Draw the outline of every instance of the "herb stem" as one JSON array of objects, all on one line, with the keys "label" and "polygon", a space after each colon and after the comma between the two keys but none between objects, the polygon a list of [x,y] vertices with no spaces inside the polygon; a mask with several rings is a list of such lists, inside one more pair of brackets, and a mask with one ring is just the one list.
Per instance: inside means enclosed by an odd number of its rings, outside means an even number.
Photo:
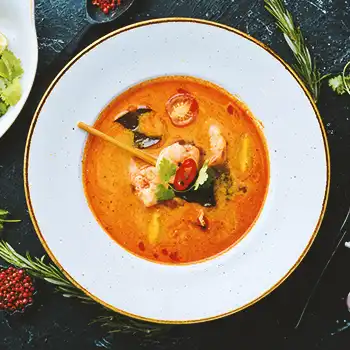
[{"label": "herb stem", "polygon": [[[28,252],[23,256],[15,251],[10,244],[4,241],[0,241],[0,258],[1,258],[8,263],[18,268],[25,269],[27,273],[36,278],[41,279],[55,286],[57,291],[67,298],[75,298],[84,303],[93,303],[94,301],[73,285],[71,283],[57,266],[45,262],[45,256],[38,258],[32,258]],[[114,313],[106,316],[99,317],[94,323],[98,323],[107,328],[109,333],[137,334],[135,333],[145,334],[150,337],[158,335],[169,327],[165,326],[155,325],[144,322],[140,322],[118,314]]]},{"label": "herb stem", "polygon": [[305,40],[300,28],[295,25],[293,18],[290,12],[286,9],[282,0],[264,0],[266,10],[275,18],[277,26],[281,31],[296,60],[294,68],[305,84],[316,103],[319,97],[319,96],[322,79],[320,74],[317,68],[315,60],[312,59],[308,48],[305,42]]}]

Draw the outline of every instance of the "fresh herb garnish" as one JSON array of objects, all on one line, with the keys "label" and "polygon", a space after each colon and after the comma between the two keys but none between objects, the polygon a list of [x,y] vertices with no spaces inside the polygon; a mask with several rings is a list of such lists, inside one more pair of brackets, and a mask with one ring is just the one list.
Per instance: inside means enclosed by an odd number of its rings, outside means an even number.
[{"label": "fresh herb garnish", "polygon": [[14,106],[20,99],[22,94],[22,90],[20,82],[20,78],[23,74],[23,70],[20,61],[10,50],[6,49],[0,54],[0,116],[4,115],[7,111],[10,106]]},{"label": "fresh herb garnish", "polygon": [[[92,299],[79,289],[72,284],[58,267],[51,263],[46,261],[46,257],[42,256],[41,258],[33,257],[27,252],[26,255],[19,254],[14,248],[4,241],[0,241],[0,258],[12,265],[18,268],[25,269],[28,274],[36,278],[41,279],[55,286],[56,290],[64,296],[64,297],[77,299],[84,303],[91,304],[95,302]],[[128,334],[140,334],[150,336],[159,334],[164,330],[168,330],[167,325],[163,328],[159,325],[154,325],[149,323],[137,321],[116,313],[109,313],[106,315],[106,309],[103,309],[104,317],[98,318],[98,322],[103,326],[107,327],[109,332]],[[3,213],[7,211],[0,210]]]},{"label": "fresh herb garnish", "polygon": [[[344,81],[342,75],[339,75],[329,79],[329,85],[332,89],[333,91],[339,95],[342,95],[347,92],[346,86],[344,83]],[[346,84],[349,84],[350,87],[350,75],[349,77],[345,77]]]},{"label": "fresh herb garnish", "polygon": [[162,182],[157,188],[156,194],[158,201],[163,201],[172,199],[177,196],[191,202],[197,202],[206,206],[215,206],[214,186],[211,186],[215,178],[215,170],[209,167],[208,161],[205,162],[199,172],[195,183],[189,188],[183,191],[176,191],[169,183],[170,179],[176,174],[176,165],[164,157],[158,165],[158,171],[159,177]]},{"label": "fresh herb garnish", "polygon": [[13,106],[17,104],[21,97],[22,92],[20,83],[19,78],[16,78],[1,91],[0,92],[0,100],[2,100],[6,106]]},{"label": "fresh herb garnish", "polygon": [[175,196],[175,192],[173,188],[169,186],[169,182],[171,178],[175,175],[176,171],[176,165],[164,157],[159,163],[157,167],[158,174],[162,184],[157,185],[156,196],[158,201],[164,201],[173,199]]},{"label": "fresh herb garnish", "polygon": [[300,28],[295,25],[292,15],[285,7],[282,0],[265,0],[265,9],[276,19],[276,23],[278,27],[282,32],[286,41],[292,52],[296,60],[295,69],[306,85],[312,95],[315,102],[317,102],[319,96],[322,79],[321,75],[317,68],[315,61],[311,57],[309,50],[306,44]]},{"label": "fresh herb garnish", "polygon": [[328,83],[332,90],[339,95],[343,95],[344,93],[348,93],[350,96],[350,75],[346,75],[347,70],[350,65],[350,60],[344,67],[342,73],[334,77],[329,79]]},{"label": "fresh herb garnish", "polygon": [[9,213],[8,211],[1,209],[0,210],[0,230],[3,229],[3,224],[6,223],[16,223],[21,221],[19,220],[8,220],[7,217]]},{"label": "fresh herb garnish", "polygon": [[157,167],[158,173],[160,178],[162,182],[167,183],[168,183],[172,176],[173,177],[176,173],[176,165],[167,159],[165,158],[163,158]]},{"label": "fresh herb garnish", "polygon": [[207,161],[205,161],[203,165],[198,174],[197,180],[196,181],[193,187],[193,188],[196,192],[200,186],[207,187],[215,180],[215,171],[211,168],[209,168],[209,162]]},{"label": "fresh herb garnish", "polygon": [[0,116],[4,115],[6,112],[8,108],[8,107],[5,103],[0,100]]},{"label": "fresh herb garnish", "polygon": [[207,161],[206,160],[199,172],[198,175],[197,179],[193,187],[194,190],[198,190],[199,186],[203,185],[208,179],[209,176],[207,172],[208,168],[208,166],[209,162]]},{"label": "fresh herb garnish", "polygon": [[214,180],[216,179],[216,172],[213,168],[209,167],[209,162],[205,161],[203,165],[198,174],[198,176],[194,184],[188,189],[180,192],[176,191],[176,195],[185,200],[189,202],[195,202],[200,204],[205,207],[212,207],[216,205]]},{"label": "fresh herb garnish", "polygon": [[175,197],[175,193],[173,189],[171,187],[167,188],[162,184],[158,184],[157,187],[156,192],[156,196],[158,201],[165,201],[173,199]]},{"label": "fresh herb garnish", "polygon": [[4,63],[7,69],[7,80],[12,81],[17,78],[21,77],[24,71],[21,65],[21,61],[14,55],[12,51],[5,49],[1,55],[1,59]]}]

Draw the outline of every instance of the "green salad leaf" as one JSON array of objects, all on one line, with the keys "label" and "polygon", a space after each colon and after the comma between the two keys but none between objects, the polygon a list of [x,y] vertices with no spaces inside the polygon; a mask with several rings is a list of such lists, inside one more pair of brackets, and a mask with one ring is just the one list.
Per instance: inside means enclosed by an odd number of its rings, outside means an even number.
[{"label": "green salad leaf", "polygon": [[1,59],[7,68],[9,73],[9,80],[12,81],[22,75],[24,71],[21,65],[21,61],[14,55],[12,51],[5,49],[1,56]]},{"label": "green salad leaf", "polygon": [[5,64],[1,58],[0,61],[0,77],[7,79],[11,78],[10,77],[9,72],[6,65]]},{"label": "green salad leaf", "polygon": [[5,103],[0,100],[0,117],[6,113],[8,109],[8,107]]},{"label": "green salad leaf", "polygon": [[6,88],[6,80],[4,78],[0,77],[0,91]]},{"label": "green salad leaf", "polygon": [[13,82],[9,84],[6,88],[1,91],[0,92],[0,98],[6,105],[13,106],[19,101],[21,97],[22,91],[21,85],[18,76],[17,78],[13,80]]},{"label": "green salad leaf", "polygon": [[23,73],[23,69],[21,65],[21,62],[10,50],[6,49],[0,54],[0,117],[6,113],[9,107],[17,104],[20,99],[22,94],[22,90],[20,82],[20,79]]}]

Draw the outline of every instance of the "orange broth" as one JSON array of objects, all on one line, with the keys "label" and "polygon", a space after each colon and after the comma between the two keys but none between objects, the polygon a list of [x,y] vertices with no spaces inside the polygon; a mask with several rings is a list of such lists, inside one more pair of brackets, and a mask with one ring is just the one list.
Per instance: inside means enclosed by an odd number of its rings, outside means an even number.
[{"label": "orange broth", "polygon": [[[98,222],[113,239],[127,250],[141,257],[160,263],[192,263],[215,256],[233,246],[248,232],[258,217],[264,203],[269,183],[269,161],[267,148],[260,126],[244,104],[218,86],[202,80],[189,77],[174,76],[158,78],[136,85],[115,98],[101,113],[94,127],[109,135],[131,145],[133,144],[133,133],[114,121],[117,115],[131,106],[150,106],[166,127],[161,144],[144,150],[157,156],[161,150],[179,140],[184,140],[195,145],[203,151],[202,162],[209,149],[208,127],[214,120],[220,127],[223,135],[227,142],[227,160],[225,166],[229,170],[232,181],[226,182],[223,176],[216,181],[215,190],[216,206],[207,208],[199,204],[182,201],[180,205],[175,202],[173,206],[163,202],[147,209],[134,193],[131,184],[129,170],[131,155],[96,137],[89,136],[86,146],[83,163],[83,179],[87,200]],[[186,90],[194,96],[199,105],[199,112],[195,122],[185,127],[175,127],[166,112],[165,106],[168,99],[180,90]],[[249,159],[245,160],[244,171],[240,165],[240,153],[243,138],[247,138],[249,150]],[[196,222],[198,213],[202,208],[209,223],[207,230],[203,230]],[[150,239],[149,233],[156,212],[159,228],[158,237]]]}]

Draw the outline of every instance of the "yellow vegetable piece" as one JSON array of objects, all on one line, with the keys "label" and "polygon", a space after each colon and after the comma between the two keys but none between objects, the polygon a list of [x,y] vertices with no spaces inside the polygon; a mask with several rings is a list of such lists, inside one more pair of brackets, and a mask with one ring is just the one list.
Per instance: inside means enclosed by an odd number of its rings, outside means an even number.
[{"label": "yellow vegetable piece", "polygon": [[151,221],[148,227],[148,239],[150,244],[154,244],[158,242],[160,237],[160,215],[158,212],[154,212],[152,217],[151,220]]},{"label": "yellow vegetable piece", "polygon": [[252,161],[251,142],[250,138],[248,134],[244,134],[241,139],[239,145],[239,147],[237,153],[237,157],[238,169],[243,173],[244,173],[251,167]]}]

